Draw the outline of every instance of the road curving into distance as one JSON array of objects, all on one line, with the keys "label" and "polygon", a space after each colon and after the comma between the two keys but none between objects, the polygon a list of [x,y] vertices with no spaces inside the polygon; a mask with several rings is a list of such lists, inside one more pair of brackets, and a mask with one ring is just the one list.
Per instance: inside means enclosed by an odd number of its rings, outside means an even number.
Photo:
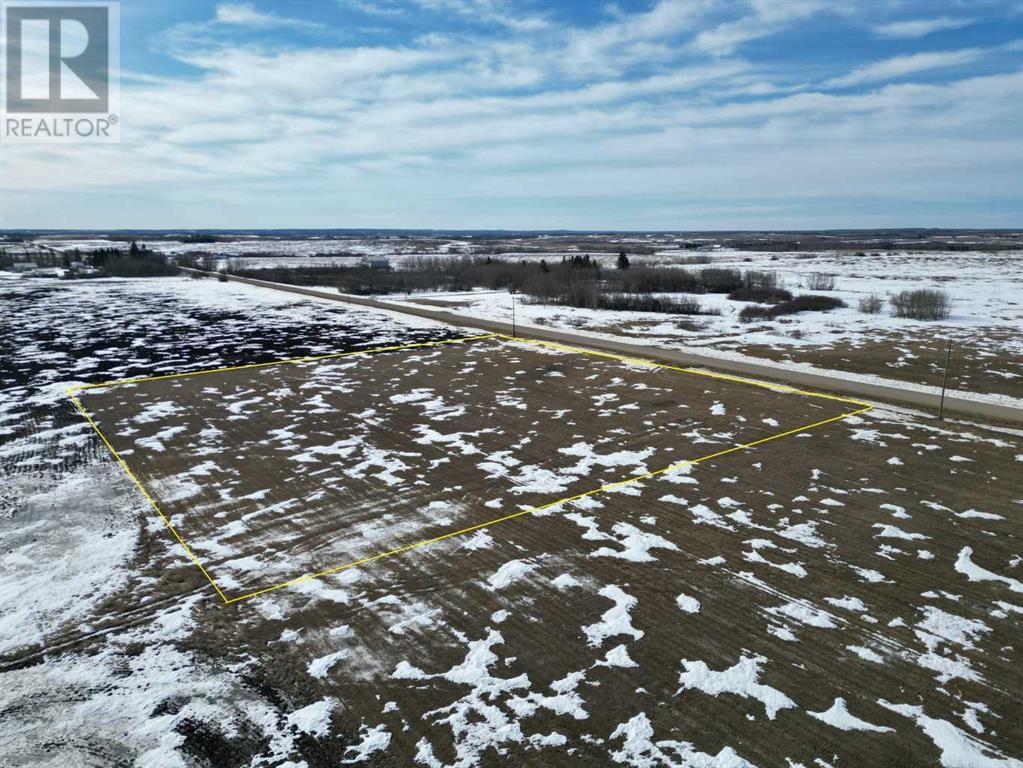
[{"label": "road curving into distance", "polygon": [[[935,412],[939,411],[939,393],[908,388],[903,383],[890,380],[884,383],[845,378],[842,373],[811,372],[787,369],[770,363],[728,359],[681,350],[631,343],[541,327],[517,325],[514,330],[510,323],[461,315],[449,310],[394,303],[333,292],[231,275],[225,275],[229,281],[430,319],[458,326],[535,339],[556,342],[669,364],[696,367],[803,387],[870,399]],[[1023,409],[1006,404],[967,399],[953,390],[945,394],[944,408],[947,413],[1019,425],[1023,424]],[[213,277],[223,277],[217,273],[181,268],[185,272],[195,273]]]}]

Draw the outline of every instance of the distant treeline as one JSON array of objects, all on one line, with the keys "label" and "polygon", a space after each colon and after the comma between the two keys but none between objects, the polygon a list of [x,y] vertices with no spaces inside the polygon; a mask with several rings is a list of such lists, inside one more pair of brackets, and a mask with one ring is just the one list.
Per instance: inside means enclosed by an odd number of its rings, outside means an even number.
[{"label": "distant treeline", "polygon": [[180,272],[175,264],[168,264],[165,257],[132,241],[127,251],[114,248],[94,250],[90,252],[92,266],[100,270],[105,274],[118,277],[139,277],[172,276]]},{"label": "distant treeline", "polygon": [[83,251],[77,248],[63,251],[41,249],[37,252],[23,255],[17,260],[4,251],[0,249],[0,268],[9,268],[18,260],[30,262],[41,268],[54,268],[73,269],[73,265],[83,263],[94,267],[104,275],[123,277],[136,277],[169,276],[178,274],[178,267],[168,263],[164,256],[132,241],[127,249],[110,247]]},{"label": "distant treeline", "polygon": [[628,258],[621,254],[616,268],[604,268],[588,255],[566,257],[554,263],[544,260],[514,261],[475,256],[453,258],[425,257],[410,258],[401,269],[376,269],[364,266],[347,267],[338,265],[297,267],[280,266],[264,269],[246,269],[232,264],[228,268],[233,274],[295,285],[329,287],[356,295],[407,293],[426,291],[512,290],[524,294],[529,302],[596,309],[616,309],[683,314],[704,314],[696,297],[661,297],[654,294],[739,294],[746,300],[781,301],[792,296],[777,288],[776,273],[723,268],[692,269],[629,266]]}]

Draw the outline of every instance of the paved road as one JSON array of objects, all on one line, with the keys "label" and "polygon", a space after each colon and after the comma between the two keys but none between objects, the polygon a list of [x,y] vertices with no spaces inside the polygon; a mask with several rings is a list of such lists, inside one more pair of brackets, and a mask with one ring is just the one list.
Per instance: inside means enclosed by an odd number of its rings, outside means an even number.
[{"label": "paved road", "polygon": [[[905,388],[900,382],[876,383],[847,379],[840,373],[812,373],[785,369],[767,362],[751,362],[731,360],[690,352],[605,339],[553,329],[518,326],[515,330],[518,336],[562,343],[675,365],[692,366],[779,382],[804,388],[854,396],[937,412],[939,405],[939,394]],[[421,317],[464,327],[511,335],[513,331],[510,323],[464,316],[444,309],[383,302],[372,299],[229,275],[228,280],[299,294]],[[964,399],[953,392],[945,394],[945,409],[947,413],[1023,425],[1023,409],[1001,404]]]}]

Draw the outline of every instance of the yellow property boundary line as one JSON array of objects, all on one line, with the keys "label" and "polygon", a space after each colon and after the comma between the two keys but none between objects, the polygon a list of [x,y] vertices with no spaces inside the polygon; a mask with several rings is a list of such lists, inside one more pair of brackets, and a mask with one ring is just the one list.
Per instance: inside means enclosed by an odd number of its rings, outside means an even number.
[{"label": "yellow property boundary line", "polygon": [[[680,367],[552,342],[516,337],[504,334],[492,333],[445,340],[383,347],[339,353],[181,373],[118,380],[94,384],[76,385],[65,389],[75,407],[92,427],[120,466],[141,492],[191,559],[207,579],[226,605],[319,578],[451,538],[470,533],[510,520],[552,508],[703,462],[757,446],[869,411],[873,406],[864,401],[688,367]],[[856,405],[856,409],[747,443],[741,444],[697,458],[680,461],[658,470],[640,474],[567,497],[366,557],[326,570],[301,576],[272,586],[230,598],[222,591],[144,486],[90,416],[75,393],[85,390],[174,378],[180,378],[280,365],[314,362],[345,357],[444,345],[487,339],[500,339],[507,342],[517,342],[606,358],[625,363],[669,370],[764,388],[777,392],[821,398]]]}]

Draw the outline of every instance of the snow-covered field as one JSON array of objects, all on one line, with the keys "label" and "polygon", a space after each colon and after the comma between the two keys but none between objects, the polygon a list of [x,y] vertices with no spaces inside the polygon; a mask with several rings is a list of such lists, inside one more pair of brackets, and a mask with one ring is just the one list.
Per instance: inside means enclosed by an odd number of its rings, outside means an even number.
[{"label": "snow-covered field", "polygon": [[[678,267],[693,270],[716,266],[776,272],[782,286],[796,294],[821,292],[807,288],[807,279],[816,272],[835,277],[836,289],[824,292],[845,301],[849,307],[828,312],[810,312],[787,316],[779,323],[740,324],[738,312],[752,302],[732,301],[722,294],[700,294],[701,307],[722,313],[694,318],[704,325],[696,336],[686,334],[676,327],[675,316],[642,329],[642,333],[658,338],[688,338],[697,345],[711,345],[741,334],[743,343],[769,343],[812,346],[875,333],[911,333],[926,329],[973,331],[995,327],[1017,330],[1023,325],[1023,253],[906,253],[861,257],[848,253],[818,253],[809,258],[806,253],[763,253],[740,251],[715,251],[710,263]],[[901,291],[930,288],[948,291],[954,308],[948,322],[934,323],[895,318],[887,305],[878,316],[858,311],[858,300],[874,294],[886,298]],[[530,304],[520,296],[517,310],[525,322],[538,319],[555,322],[554,316],[561,315],[565,324],[597,327],[616,321],[621,324],[661,319],[649,313],[590,310]],[[475,313],[492,317],[495,312],[510,318],[510,295],[482,290],[479,295],[442,293],[439,298],[466,304]],[[1015,354],[1023,354],[1023,334],[1010,345]],[[634,256],[633,261],[642,264],[645,260]],[[664,256],[649,258],[659,262]]]},{"label": "snow-covered field", "polygon": [[[795,294],[820,293],[806,288],[809,276],[819,273],[835,277],[836,289],[824,293],[842,299],[848,307],[825,312],[807,312],[785,316],[770,322],[741,323],[738,313],[750,303],[730,300],[724,294],[705,294],[698,296],[703,309],[721,313],[688,317],[635,312],[594,310],[534,304],[519,296],[514,310],[519,323],[586,331],[664,346],[730,351],[829,368],[890,376],[922,384],[940,384],[945,353],[944,341],[953,339],[953,388],[1023,397],[1023,252],[975,252],[899,253],[858,256],[848,252],[778,253],[722,250],[710,255],[711,263],[678,267],[695,270],[715,266],[775,272],[783,286]],[[946,290],[952,300],[952,314],[946,321],[926,322],[894,317],[887,303],[892,294],[923,288]],[[512,296],[506,292],[483,291],[459,294],[418,294],[409,301],[438,300],[458,312],[473,316],[512,320]],[[880,314],[867,314],[857,309],[860,299],[873,295],[881,297],[886,305]],[[672,262],[682,257],[665,252],[653,257],[633,257],[633,264]],[[604,255],[603,260],[610,268],[614,257]]]},{"label": "snow-covered field", "polygon": [[[719,249],[708,252],[680,251],[673,236],[581,237],[579,243],[559,252],[556,241],[541,237],[498,240],[434,237],[311,237],[291,239],[250,236],[204,244],[168,239],[140,241],[159,253],[203,252],[215,257],[218,268],[230,261],[238,268],[257,269],[281,266],[350,266],[365,256],[387,256],[396,267],[412,256],[430,255],[442,257],[497,251],[496,259],[553,261],[586,252],[587,242],[604,246],[588,254],[608,269],[615,269],[615,248],[642,251],[629,256],[634,267],[648,264],[694,270],[718,266],[777,273],[781,286],[796,294],[814,293],[807,284],[814,273],[833,277],[837,286],[825,293],[845,301],[846,308],[786,315],[772,321],[742,322],[738,314],[750,303],[730,300],[723,294],[698,295],[705,314],[694,316],[594,310],[534,304],[520,295],[515,312],[519,323],[578,330],[669,347],[699,348],[705,354],[739,354],[770,359],[791,367],[815,367],[858,375],[890,377],[922,386],[939,386],[943,380],[947,342],[952,342],[949,388],[1023,400],[1023,250],[898,251],[899,241],[887,244],[897,250],[780,252]],[[511,295],[503,291],[476,291],[460,294],[444,292],[385,297],[395,301],[434,302],[471,316],[511,320]],[[952,315],[945,321],[927,322],[894,317],[888,299],[901,291],[923,288],[945,290],[952,300]],[[39,243],[60,250],[126,247],[126,243],[100,239],[37,239]],[[877,296],[885,303],[880,313],[868,314],[859,309],[860,299]],[[697,259],[708,263],[685,263]]]},{"label": "snow-covered field", "polygon": [[[0,338],[6,346],[0,370],[0,765],[279,766],[361,764],[468,766],[487,764],[680,766],[864,765],[1023,766],[1019,641],[1023,620],[1022,433],[881,409],[562,505],[227,606],[65,399],[66,385],[452,338],[446,327],[235,284],[172,279],[67,283],[42,280],[0,281]],[[81,398],[225,590],[233,594],[336,565],[385,545],[494,518],[840,413],[838,404],[525,345],[482,341],[92,390]]]},{"label": "snow-covered field", "polygon": [[[443,238],[425,240],[394,237],[374,237],[370,238],[340,237],[270,238],[252,236],[211,242],[192,242],[168,238],[156,239],[138,238],[137,243],[155,252],[170,255],[198,252],[224,258],[241,259],[245,266],[265,267],[297,263],[296,259],[314,259],[318,257],[373,256],[401,255],[426,251],[441,254],[461,251],[466,248],[465,242]],[[60,239],[35,238],[35,243],[64,252],[77,250],[84,252],[104,248],[128,249],[128,242],[102,238]],[[327,263],[335,263],[336,259],[328,259]],[[317,263],[302,261],[303,264]]]}]

